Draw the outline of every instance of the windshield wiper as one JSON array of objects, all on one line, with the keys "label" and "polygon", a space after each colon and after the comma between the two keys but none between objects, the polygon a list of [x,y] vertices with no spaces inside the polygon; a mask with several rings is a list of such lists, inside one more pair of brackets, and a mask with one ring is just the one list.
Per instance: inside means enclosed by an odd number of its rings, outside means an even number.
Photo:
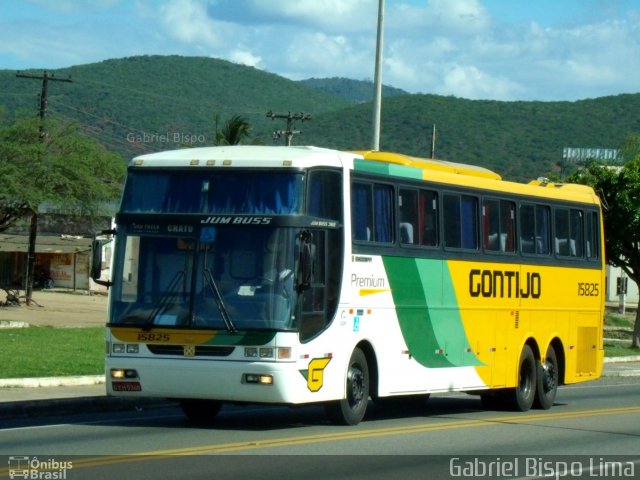
[{"label": "windshield wiper", "polygon": [[165,309],[168,305],[170,296],[174,294],[177,290],[179,286],[181,281],[185,275],[185,271],[180,269],[174,276],[169,284],[168,288],[162,295],[159,300],[157,304],[151,312],[146,321],[146,327],[149,328],[153,325],[156,316]]},{"label": "windshield wiper", "polygon": [[238,331],[234,323],[230,317],[227,308],[225,304],[221,293],[209,269],[204,269],[203,274],[204,277],[213,294],[215,300],[219,311],[225,325],[226,329],[230,332],[234,333]]}]

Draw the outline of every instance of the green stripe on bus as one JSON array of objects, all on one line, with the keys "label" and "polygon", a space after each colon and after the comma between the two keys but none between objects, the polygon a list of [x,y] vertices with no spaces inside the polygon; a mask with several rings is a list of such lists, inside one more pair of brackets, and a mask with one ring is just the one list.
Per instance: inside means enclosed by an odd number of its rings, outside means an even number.
[{"label": "green stripe on bus", "polygon": [[417,179],[422,180],[422,170],[417,168],[375,161],[364,160],[356,159],[354,162],[354,169],[358,171],[364,171],[372,173]]},{"label": "green stripe on bus", "polygon": [[382,257],[390,284],[402,334],[412,357],[422,365],[433,368],[456,366],[476,366],[483,365],[474,354],[469,352],[469,344],[457,306],[451,277],[445,262],[438,260],[397,257]]}]

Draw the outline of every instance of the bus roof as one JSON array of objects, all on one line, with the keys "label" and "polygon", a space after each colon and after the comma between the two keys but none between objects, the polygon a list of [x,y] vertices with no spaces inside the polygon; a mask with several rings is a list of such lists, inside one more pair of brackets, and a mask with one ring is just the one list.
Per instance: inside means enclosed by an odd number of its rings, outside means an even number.
[{"label": "bus roof", "polygon": [[533,180],[528,184],[506,181],[498,174],[486,168],[447,161],[421,158],[397,153],[367,150],[347,152],[311,146],[260,146],[233,145],[223,146],[188,148],[152,153],[134,157],[129,166],[138,167],[189,167],[230,166],[235,165],[251,168],[266,168],[311,166],[314,161],[319,165],[341,167],[362,156],[365,165],[370,161],[371,171],[402,177],[420,178],[424,180],[453,185],[458,185],[517,194],[552,198],[598,204],[599,200],[591,188],[583,185],[554,183],[544,179]]},{"label": "bus roof", "polygon": [[[539,178],[528,183],[521,183],[503,180],[500,175],[490,170],[481,167],[439,160],[425,159],[391,152],[371,151],[357,151],[356,154],[362,155],[365,160],[372,162],[370,170],[381,173],[381,166],[385,174],[417,178],[414,172],[419,171],[421,179],[445,184],[471,187],[480,189],[491,190],[520,195],[553,198],[562,200],[596,204],[600,203],[598,198],[590,186],[575,184],[555,183],[543,178]],[[361,164],[361,168],[368,170],[368,168]],[[374,163],[380,166],[375,168]]]},{"label": "bus roof", "polygon": [[[283,162],[292,162],[303,159],[318,158],[319,163],[326,164],[333,164],[341,152],[312,146],[274,146],[230,145],[179,149],[146,154],[133,158],[129,166],[166,167],[199,166],[208,166],[219,165],[227,165],[237,161],[242,162],[243,166],[256,166],[273,167],[287,165]],[[336,166],[341,166],[341,163],[336,163]]]},{"label": "bus roof", "polygon": [[501,180],[501,176],[493,171],[482,167],[440,160],[420,158],[397,153],[376,151],[369,150],[367,151],[359,151],[353,152],[363,156],[365,159],[377,161],[397,164],[425,169],[475,176],[497,180]]}]

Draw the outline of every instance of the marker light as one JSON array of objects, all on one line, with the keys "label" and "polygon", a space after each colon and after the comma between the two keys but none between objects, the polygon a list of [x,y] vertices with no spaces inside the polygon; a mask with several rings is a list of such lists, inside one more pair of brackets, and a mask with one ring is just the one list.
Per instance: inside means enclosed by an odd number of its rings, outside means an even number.
[{"label": "marker light", "polygon": [[291,348],[289,347],[278,347],[277,350],[277,358],[280,360],[290,359],[291,357]]}]

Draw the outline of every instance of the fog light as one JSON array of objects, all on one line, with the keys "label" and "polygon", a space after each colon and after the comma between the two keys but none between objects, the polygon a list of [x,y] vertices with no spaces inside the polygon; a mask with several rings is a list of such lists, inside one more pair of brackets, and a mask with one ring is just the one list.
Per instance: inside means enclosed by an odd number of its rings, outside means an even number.
[{"label": "fog light", "polygon": [[273,379],[272,375],[260,374],[244,374],[244,383],[258,384],[267,385],[273,385]]},{"label": "fog light", "polygon": [[136,369],[111,369],[110,374],[112,379],[134,379],[138,378],[138,375]]}]

